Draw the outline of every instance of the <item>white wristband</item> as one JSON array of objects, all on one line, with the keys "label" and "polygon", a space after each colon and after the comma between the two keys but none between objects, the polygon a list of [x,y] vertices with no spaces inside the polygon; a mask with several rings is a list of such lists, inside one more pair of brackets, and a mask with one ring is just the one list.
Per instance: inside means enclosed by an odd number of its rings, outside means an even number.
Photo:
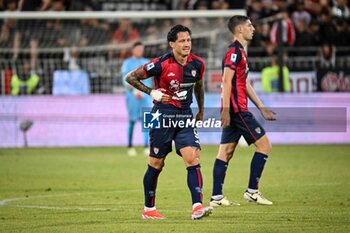
[{"label": "white wristband", "polygon": [[165,95],[160,91],[156,90],[152,90],[150,93],[150,95],[152,98],[153,99],[159,102],[162,100],[162,96]]}]

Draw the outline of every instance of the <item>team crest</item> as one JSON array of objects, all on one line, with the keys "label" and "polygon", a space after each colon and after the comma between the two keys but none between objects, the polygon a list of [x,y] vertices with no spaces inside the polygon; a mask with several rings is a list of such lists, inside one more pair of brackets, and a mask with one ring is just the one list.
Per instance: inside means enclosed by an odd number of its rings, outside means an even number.
[{"label": "team crest", "polygon": [[159,148],[155,147],[154,146],[153,150],[155,154],[158,154],[159,152]]},{"label": "team crest", "polygon": [[262,128],[258,127],[256,128],[255,129],[256,133],[260,134],[261,133],[261,129]]},{"label": "team crest", "polygon": [[197,72],[195,71],[197,70],[192,70],[191,73],[193,77],[195,77]]}]

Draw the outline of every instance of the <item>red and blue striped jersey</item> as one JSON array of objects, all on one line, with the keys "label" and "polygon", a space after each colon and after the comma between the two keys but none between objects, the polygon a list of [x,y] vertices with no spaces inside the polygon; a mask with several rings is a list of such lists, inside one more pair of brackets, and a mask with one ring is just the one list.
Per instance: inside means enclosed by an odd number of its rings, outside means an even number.
[{"label": "red and blue striped jersey", "polygon": [[224,68],[228,67],[235,71],[232,80],[232,86],[230,98],[230,107],[231,111],[236,112],[247,112],[248,110],[247,102],[246,85],[246,81],[248,74],[248,65],[247,56],[245,52],[243,47],[239,41],[234,40],[229,46],[227,51],[223,59],[222,66],[222,73]]},{"label": "red and blue striped jersey", "polygon": [[183,109],[189,108],[192,102],[193,90],[194,86],[197,81],[202,79],[205,67],[204,61],[199,57],[191,53],[189,54],[186,65],[179,64],[175,59],[172,52],[164,55],[160,57],[152,59],[151,61],[143,66],[143,68],[148,78],[154,76],[154,85],[155,89],[162,88],[166,90],[166,94],[173,96],[172,100],[168,104],[172,105],[178,108]]}]

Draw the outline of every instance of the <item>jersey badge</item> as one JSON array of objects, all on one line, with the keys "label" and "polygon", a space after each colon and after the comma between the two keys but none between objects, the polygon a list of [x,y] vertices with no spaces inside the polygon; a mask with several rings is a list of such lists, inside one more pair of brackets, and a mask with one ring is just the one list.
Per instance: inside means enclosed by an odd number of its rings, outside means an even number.
[{"label": "jersey badge", "polygon": [[231,54],[231,62],[234,62],[232,63],[236,62],[237,56],[237,54]]},{"label": "jersey badge", "polygon": [[191,73],[193,77],[195,77],[197,72],[196,70],[192,70]]},{"label": "jersey badge", "polygon": [[159,152],[159,148],[155,147],[154,146],[153,150],[155,154],[158,154]]},{"label": "jersey badge", "polygon": [[262,128],[258,127],[256,128],[255,129],[256,133],[260,134],[261,133],[261,129]]},{"label": "jersey badge", "polygon": [[154,69],[154,65],[155,66],[153,62],[151,63],[149,63],[146,67],[147,72],[148,71],[152,69],[153,67]]}]

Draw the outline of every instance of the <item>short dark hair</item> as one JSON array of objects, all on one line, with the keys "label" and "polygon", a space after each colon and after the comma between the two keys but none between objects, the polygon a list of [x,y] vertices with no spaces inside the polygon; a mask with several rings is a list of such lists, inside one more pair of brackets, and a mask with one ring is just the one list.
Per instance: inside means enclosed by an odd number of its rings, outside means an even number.
[{"label": "short dark hair", "polygon": [[244,23],[248,20],[249,20],[251,19],[247,16],[241,15],[236,15],[232,16],[229,20],[227,25],[229,30],[232,32],[230,33],[234,33],[236,26],[237,26]]},{"label": "short dark hair", "polygon": [[168,42],[172,41],[170,42],[175,42],[177,39],[177,34],[180,32],[188,32],[190,36],[191,35],[191,31],[188,27],[181,25],[178,24],[178,25],[173,26],[170,30],[167,35],[167,40]]},{"label": "short dark hair", "polygon": [[134,43],[132,47],[134,48],[138,46],[143,45],[141,41],[138,41],[134,42]]}]

